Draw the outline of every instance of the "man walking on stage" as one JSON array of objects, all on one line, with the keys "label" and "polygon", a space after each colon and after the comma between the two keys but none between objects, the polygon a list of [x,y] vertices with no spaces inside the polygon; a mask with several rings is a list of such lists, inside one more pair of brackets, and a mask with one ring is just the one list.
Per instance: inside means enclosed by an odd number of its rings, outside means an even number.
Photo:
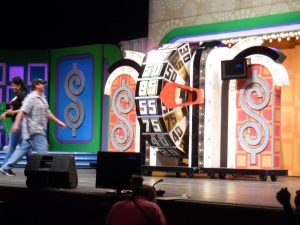
[{"label": "man walking on stage", "polygon": [[6,163],[2,165],[0,169],[0,173],[10,176],[14,176],[15,175],[12,171],[13,165],[17,163],[26,153],[32,150],[36,151],[41,154],[48,153],[48,143],[46,135],[47,123],[49,119],[56,123],[63,128],[67,126],[50,112],[48,103],[44,95],[46,81],[38,78],[32,79],[32,87],[33,91],[29,94],[28,94],[23,103],[19,113],[18,113],[13,127],[12,128],[12,132],[19,132],[19,124],[22,120],[22,141],[20,145]]}]

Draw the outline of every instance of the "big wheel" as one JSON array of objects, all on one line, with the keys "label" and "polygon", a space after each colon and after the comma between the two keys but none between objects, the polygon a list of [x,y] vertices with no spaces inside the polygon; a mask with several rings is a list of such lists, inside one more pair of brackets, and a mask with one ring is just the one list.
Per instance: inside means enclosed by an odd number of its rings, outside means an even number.
[{"label": "big wheel", "polygon": [[[148,53],[142,67],[142,72],[138,79],[136,93],[136,100],[137,116],[141,126],[141,131],[143,136],[151,146],[156,147],[161,154],[167,156],[179,157],[188,154],[188,135],[189,131],[188,108],[186,102],[193,101],[193,96],[192,91],[183,88],[190,86],[190,77],[188,71],[189,63],[190,63],[193,50],[188,43],[173,44],[165,45],[157,50]],[[166,103],[161,99],[169,99],[173,106],[166,106]]]}]

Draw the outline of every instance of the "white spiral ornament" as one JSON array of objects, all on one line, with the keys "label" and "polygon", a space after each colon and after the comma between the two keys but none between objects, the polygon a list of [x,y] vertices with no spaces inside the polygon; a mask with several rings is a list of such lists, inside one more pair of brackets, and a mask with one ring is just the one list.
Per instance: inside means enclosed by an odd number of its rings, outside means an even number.
[{"label": "white spiral ornament", "polygon": [[[270,100],[270,89],[267,82],[261,78],[257,76],[257,70],[252,70],[252,79],[247,79],[241,88],[239,96],[240,105],[246,114],[254,119],[256,121],[247,121],[241,125],[238,133],[239,137],[239,143],[243,150],[251,155],[251,164],[256,164],[256,155],[264,151],[268,144],[269,143],[270,133],[269,127],[267,122],[264,117],[251,110],[263,110],[268,104]],[[256,136],[252,137],[250,133],[246,133],[247,128],[252,128],[256,131]],[[256,93],[258,98],[264,99],[258,103],[253,100],[252,95],[254,93]]]},{"label": "white spiral ornament", "polygon": [[[113,111],[115,114],[123,123],[118,123],[114,124],[114,125],[111,132],[111,142],[115,149],[119,151],[125,151],[129,148],[133,141],[134,131],[133,127],[129,119],[128,119],[122,114],[127,114],[131,112],[134,106],[134,101],[135,97],[133,92],[131,88],[126,85],[126,79],[121,79],[121,86],[116,89],[113,94],[111,103]],[[127,104],[128,102],[128,106],[129,107],[125,108],[122,103],[123,99]],[[123,136],[121,136],[119,132],[120,128],[123,132]]]},{"label": "white spiral ornament", "polygon": [[76,63],[74,63],[73,66],[72,70],[68,73],[64,82],[64,87],[66,94],[73,102],[67,105],[64,110],[64,118],[66,122],[68,127],[72,128],[72,137],[76,137],[76,129],[80,127],[82,125],[85,115],[85,111],[84,106],[81,100],[75,96],[80,95],[83,91],[85,87],[85,77],[83,73],[78,68]]}]

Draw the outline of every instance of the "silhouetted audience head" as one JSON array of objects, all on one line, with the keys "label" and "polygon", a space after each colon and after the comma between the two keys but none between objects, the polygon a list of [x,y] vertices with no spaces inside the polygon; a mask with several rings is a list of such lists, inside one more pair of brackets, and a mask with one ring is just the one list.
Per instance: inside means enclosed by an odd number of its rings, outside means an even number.
[{"label": "silhouetted audience head", "polygon": [[296,208],[295,213],[290,202],[291,195],[287,187],[286,187],[279,190],[276,195],[276,198],[281,205],[283,206],[285,218],[285,224],[288,225],[299,225],[300,223],[300,199],[300,190],[296,191],[296,195],[295,196],[294,201]]},{"label": "silhouetted audience head", "polygon": [[143,177],[135,175],[131,177],[131,184],[132,194],[129,199],[123,200],[118,202],[113,205],[108,214],[106,221],[106,225],[160,225],[167,225],[164,215],[160,208],[156,203],[156,192],[154,188],[148,185],[143,185]]},{"label": "silhouetted audience head", "polygon": [[282,205],[285,207],[285,206],[289,206],[290,204],[290,197],[291,195],[288,190],[286,186],[285,188],[283,188],[279,191],[277,192],[276,197],[277,201]]},{"label": "silhouetted audience head", "polygon": [[300,190],[297,190],[296,193],[296,197],[295,195],[294,201],[296,208],[299,208],[300,206]]},{"label": "silhouetted audience head", "polygon": [[131,178],[131,189],[133,190],[132,194],[132,198],[144,198],[149,201],[156,202],[156,193],[153,187],[149,185],[144,185],[143,182],[143,177],[135,175],[134,174]]}]

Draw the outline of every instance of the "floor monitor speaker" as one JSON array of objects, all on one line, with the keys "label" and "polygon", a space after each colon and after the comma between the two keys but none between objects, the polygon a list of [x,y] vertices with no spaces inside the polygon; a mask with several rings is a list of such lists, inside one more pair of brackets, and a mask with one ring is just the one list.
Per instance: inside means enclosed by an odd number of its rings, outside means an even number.
[{"label": "floor monitor speaker", "polygon": [[24,171],[25,175],[27,178],[26,183],[28,187],[32,187],[37,188],[41,187],[64,188],[76,188],[78,184],[78,178],[75,159],[73,155],[65,154],[32,154],[28,159],[28,161]]}]

